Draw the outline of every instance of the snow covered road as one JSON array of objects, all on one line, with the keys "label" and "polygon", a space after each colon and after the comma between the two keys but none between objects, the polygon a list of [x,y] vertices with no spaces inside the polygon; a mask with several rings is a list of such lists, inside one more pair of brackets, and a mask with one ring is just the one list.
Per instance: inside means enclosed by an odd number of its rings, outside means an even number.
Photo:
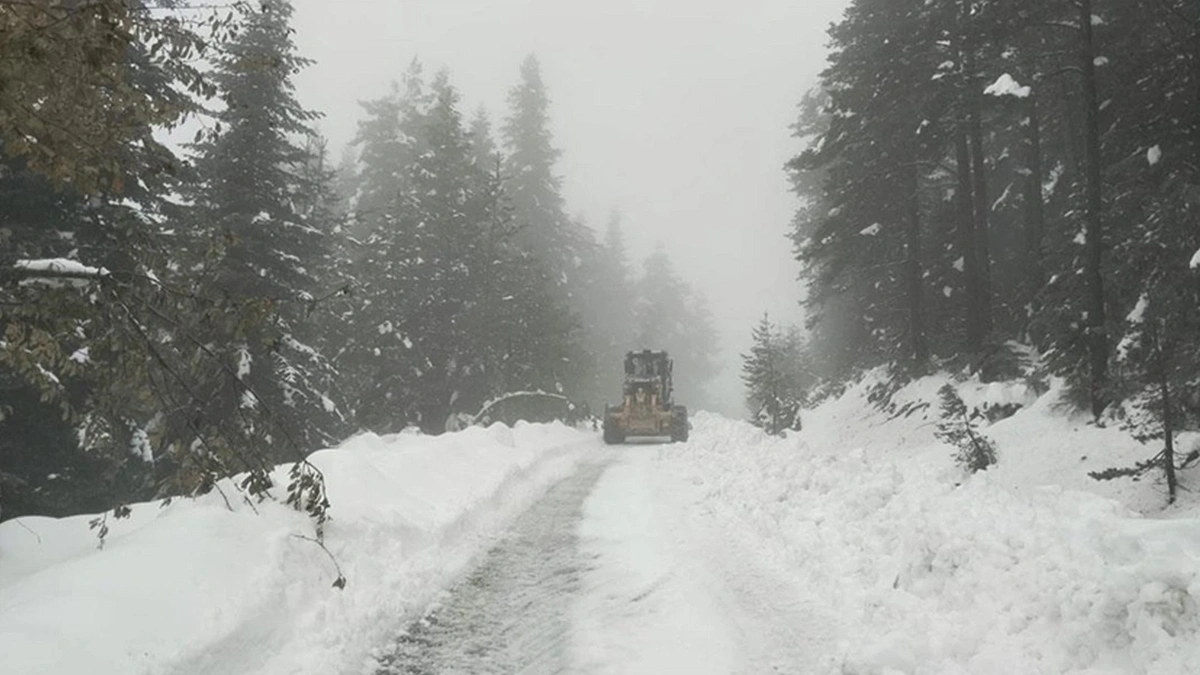
[{"label": "snow covered road", "polygon": [[443,673],[501,674],[520,673],[534,675],[564,672],[571,661],[567,653],[570,604],[577,591],[583,565],[572,524],[579,519],[583,503],[605,467],[602,457],[584,464],[578,472],[553,486],[540,501],[521,515],[497,545],[485,554],[475,569],[436,604],[428,614],[411,625],[378,659],[377,675],[437,675]]},{"label": "snow covered road", "polygon": [[[683,479],[667,457],[666,448],[627,447],[619,460],[609,469],[586,504],[580,530],[584,552],[596,560],[585,576],[581,597],[575,608],[577,672],[601,674],[678,672],[698,675],[744,673],[825,673],[829,661],[832,619],[785,574],[768,566],[754,546],[700,505],[705,489],[703,478]],[[673,445],[672,455],[688,451]]]},{"label": "snow covered road", "polygon": [[378,673],[578,673],[592,675],[644,673],[735,674],[789,673],[798,675],[830,672],[834,619],[781,572],[764,564],[755,548],[698,506],[704,486],[679,477],[660,446],[632,445],[604,453],[550,490],[481,561],[477,568],[425,617],[412,625],[380,660]]},{"label": "snow covered road", "polygon": [[[104,550],[97,550],[87,514],[64,519],[24,518],[0,523],[0,673],[128,675],[243,673],[247,675],[491,673],[629,675],[644,673],[838,675],[1183,675],[1200,669],[1200,501],[1143,515],[1126,506],[1152,501],[1156,485],[1095,483],[1084,470],[1127,463],[1140,453],[1119,430],[1095,428],[1053,413],[1054,397],[1023,398],[1026,410],[986,428],[1001,450],[998,466],[969,478],[953,465],[950,449],[934,440],[927,406],[942,384],[929,378],[895,394],[911,415],[895,417],[872,406],[865,384],[807,413],[804,432],[776,439],[742,422],[697,412],[690,443],[604,447],[596,434],[556,425],[474,428],[437,437],[362,435],[312,457],[325,474],[336,512],[326,531],[326,545],[350,581],[344,589],[332,589],[333,562],[305,538],[312,524],[282,503],[225,505],[218,495],[135,506],[132,517],[114,522]],[[997,387],[967,385],[961,391],[995,400]]]}]

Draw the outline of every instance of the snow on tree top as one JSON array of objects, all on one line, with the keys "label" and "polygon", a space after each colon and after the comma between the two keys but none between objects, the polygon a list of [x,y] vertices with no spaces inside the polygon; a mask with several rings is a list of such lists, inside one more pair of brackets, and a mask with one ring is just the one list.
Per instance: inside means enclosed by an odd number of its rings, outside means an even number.
[{"label": "snow on tree top", "polygon": [[1001,96],[1013,96],[1019,98],[1027,98],[1031,93],[1031,88],[1028,86],[1020,86],[1009,73],[1004,73],[994,82],[984,90],[984,95]]},{"label": "snow on tree top", "polygon": [[50,259],[37,259],[17,260],[13,268],[21,270],[47,272],[84,276],[105,276],[110,273],[106,268],[89,266],[74,260],[63,258],[54,258]]},{"label": "snow on tree top", "polygon": [[1148,164],[1152,166],[1157,164],[1161,161],[1162,155],[1162,151],[1160,145],[1156,145],[1149,148],[1146,155]]},{"label": "snow on tree top", "polygon": [[1146,295],[1142,294],[1134,307],[1127,316],[1127,321],[1135,324],[1142,323],[1144,319],[1144,315],[1149,303],[1149,301]]}]

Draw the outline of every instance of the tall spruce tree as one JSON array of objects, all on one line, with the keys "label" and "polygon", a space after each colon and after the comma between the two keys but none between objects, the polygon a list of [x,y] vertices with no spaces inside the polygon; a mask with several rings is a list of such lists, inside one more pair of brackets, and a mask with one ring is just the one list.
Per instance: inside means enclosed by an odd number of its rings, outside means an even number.
[{"label": "tall spruce tree", "polygon": [[[505,185],[518,231],[517,241],[537,262],[548,283],[556,306],[567,308],[572,314],[571,318],[554,320],[554,324],[579,323],[580,290],[586,282],[583,266],[592,244],[588,229],[567,215],[555,164],[561,153],[554,145],[549,116],[549,98],[537,57],[530,54],[521,65],[519,83],[509,91],[509,113],[501,130],[505,156],[504,161]],[[591,366],[589,356],[576,341],[577,350],[566,357],[558,370],[560,378],[555,387],[575,397],[587,389]],[[586,332],[592,326],[580,326]]]},{"label": "tall spruce tree", "polygon": [[572,238],[571,225],[561,193],[561,181],[556,173],[555,165],[561,153],[554,145],[549,116],[549,97],[541,75],[540,64],[535,56],[529,55],[522,64],[520,71],[521,81],[508,93],[509,114],[501,131],[506,153],[505,161],[506,187],[510,196],[515,219],[522,229],[518,239],[524,247],[545,263],[551,281],[557,286],[568,288],[575,269],[576,242]]},{"label": "tall spruce tree", "polygon": [[645,261],[643,274],[636,283],[637,303],[635,310],[635,348],[666,349],[676,363],[674,384],[679,400],[688,402],[689,406],[702,408],[712,404],[705,386],[719,373],[717,334],[703,297],[697,294],[677,274],[663,247],[659,245]]},{"label": "tall spruce tree", "polygon": [[589,281],[581,296],[584,323],[588,326],[586,345],[595,362],[595,374],[594,383],[586,398],[592,410],[599,410],[605,401],[614,399],[621,393],[623,353],[634,348],[634,299],[636,295],[626,249],[620,213],[615,211],[609,217],[602,243],[585,262],[585,272]]},{"label": "tall spruce tree", "polygon": [[347,328],[338,361],[349,382],[350,399],[360,425],[381,433],[396,431],[411,422],[413,395],[409,379],[419,359],[413,338],[400,327],[420,299],[412,289],[415,262],[420,258],[419,237],[405,217],[413,208],[416,193],[411,179],[413,164],[423,151],[423,130],[429,97],[420,62],[413,60],[404,75],[402,85],[394,85],[385,97],[363,103],[364,115],[353,143],[360,149],[349,216],[347,255],[357,272],[352,297],[343,305],[338,317]]},{"label": "tall spruce tree", "polygon": [[[331,211],[318,206],[319,196],[329,193],[329,174],[313,172],[314,150],[302,140],[314,136],[310,124],[319,114],[304,109],[295,98],[292,78],[310,62],[297,54],[290,25],[293,9],[287,0],[265,0],[245,15],[243,25],[215,63],[213,77],[225,108],[217,114],[222,131],[194,145],[196,184],[192,190],[198,230],[207,236],[207,274],[216,288],[238,305],[243,321],[231,334],[208,335],[228,350],[225,359],[239,377],[214,392],[212,415],[233,415],[236,410],[263,407],[275,419],[272,425],[245,420],[242,431],[259,442],[277,447],[277,457],[302,457],[305,452],[337,441],[342,419],[333,398],[334,374],[326,358],[300,339],[309,305],[322,290],[318,272],[331,267]],[[277,308],[267,324],[251,319]]]}]

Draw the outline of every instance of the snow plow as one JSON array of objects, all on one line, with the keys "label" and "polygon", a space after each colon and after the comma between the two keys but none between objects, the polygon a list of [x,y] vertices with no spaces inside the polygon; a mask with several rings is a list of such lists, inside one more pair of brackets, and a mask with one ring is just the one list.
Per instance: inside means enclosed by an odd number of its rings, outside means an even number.
[{"label": "snow plow", "polygon": [[623,387],[623,399],[621,405],[606,405],[603,423],[603,438],[606,444],[619,444],[632,437],[669,437],[672,442],[687,441],[689,426],[686,406],[674,405],[672,398],[672,376],[673,362],[665,351],[652,351],[647,349],[639,352],[628,352],[625,359],[625,381]]}]

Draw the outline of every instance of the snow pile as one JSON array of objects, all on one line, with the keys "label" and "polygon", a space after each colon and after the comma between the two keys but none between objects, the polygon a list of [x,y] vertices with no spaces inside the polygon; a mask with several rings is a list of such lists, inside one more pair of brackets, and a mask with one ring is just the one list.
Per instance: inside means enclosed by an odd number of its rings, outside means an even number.
[{"label": "snow pile", "polygon": [[54,274],[88,276],[105,276],[109,274],[109,270],[86,265],[74,260],[63,258],[55,258],[51,259],[19,260],[13,265],[15,269],[33,272],[45,272]]},{"label": "snow pile", "polygon": [[984,89],[984,94],[998,97],[1003,96],[1012,96],[1018,98],[1028,98],[1032,92],[1030,86],[1020,86],[1009,73],[1004,73],[994,82]]},{"label": "snow pile", "polygon": [[[554,480],[569,473],[593,438],[560,424],[475,428],[435,438],[411,434],[357,436],[338,448],[315,453],[310,459],[325,474],[332,509],[324,540],[349,582],[342,591],[330,587],[338,574],[329,556],[310,540],[312,525],[305,516],[272,501],[250,508],[225,484],[233,509],[216,492],[196,500],[178,500],[163,509],[157,503],[136,505],[129,520],[112,521],[104,550],[98,550],[86,516],[62,519],[24,518],[0,524],[0,648],[6,673],[38,674],[77,672],[104,674],[231,672],[250,673],[357,672],[374,646],[383,644],[451,582],[511,518],[524,509]],[[286,470],[277,475],[281,496]]]},{"label": "snow pile", "polygon": [[865,384],[807,414],[804,431],[780,440],[745,424],[703,414],[695,416],[692,444],[668,447],[663,461],[680,476],[705,489],[696,507],[751,538],[757,556],[785,569],[827,609],[842,617],[839,671],[848,674],[1171,673],[1200,672],[1200,510],[1188,505],[1164,514],[1165,497],[1153,482],[1094,482],[1085,473],[1152,455],[1119,430],[1092,427],[1059,411],[1057,391],[1040,396],[1022,384],[962,384],[962,397],[970,407],[1023,406],[1018,413],[982,429],[1000,448],[999,466],[969,478],[954,467],[951,448],[934,440],[938,389],[946,379],[923,378],[898,392],[895,413],[881,413],[867,402]]},{"label": "snow pile", "polygon": [[74,260],[63,258],[52,258],[48,259],[30,259],[16,260],[12,269],[28,273],[28,278],[21,279],[20,286],[38,285],[54,288],[69,286],[79,287],[86,286],[91,279],[105,277],[111,273],[105,268],[89,266]]}]

